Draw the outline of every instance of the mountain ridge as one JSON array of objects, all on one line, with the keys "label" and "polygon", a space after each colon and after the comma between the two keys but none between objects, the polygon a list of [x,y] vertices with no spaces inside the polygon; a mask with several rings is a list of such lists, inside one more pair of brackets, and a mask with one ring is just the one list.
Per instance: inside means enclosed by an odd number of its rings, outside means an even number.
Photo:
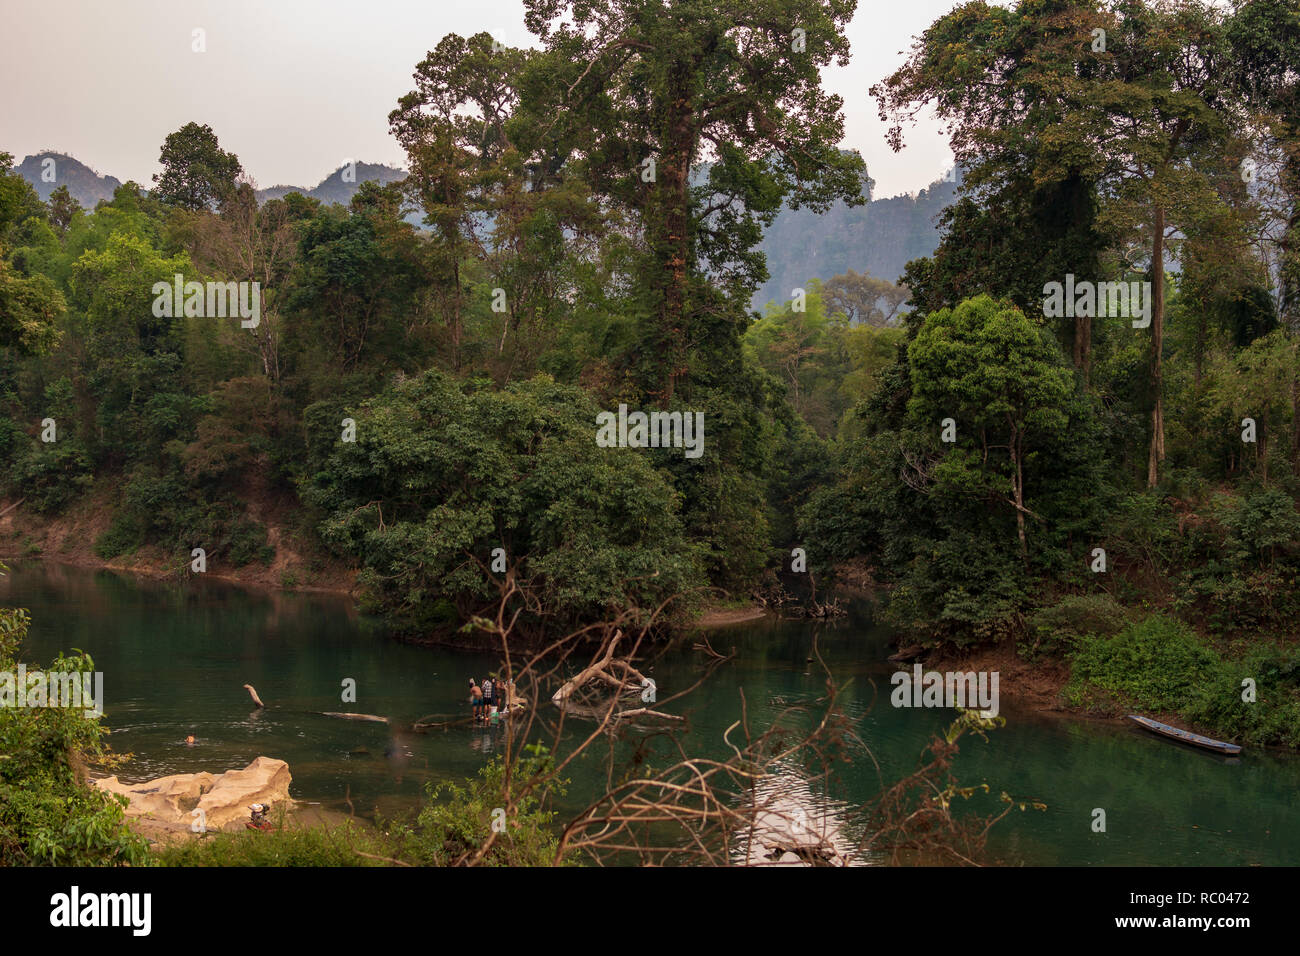
[{"label": "mountain ridge", "polygon": [[[897,282],[907,261],[932,254],[939,241],[937,216],[954,200],[960,179],[951,173],[917,193],[870,200],[864,205],[851,208],[840,201],[823,213],[784,208],[765,232],[758,249],[766,254],[770,279],[752,296],[751,307],[761,311],[768,302],[785,302],[811,278],[826,280],[852,269]],[[46,202],[55,187],[63,183],[82,206],[92,210],[100,200],[109,200],[122,181],[99,172],[68,154],[47,150],[26,157],[16,168]],[[295,192],[328,204],[347,204],[363,182],[391,183],[405,179],[407,171],[387,165],[357,161],[350,180],[343,179],[349,164],[341,165],[313,187],[279,184],[254,190],[260,203]],[[414,224],[421,225],[420,213],[406,217]]]}]

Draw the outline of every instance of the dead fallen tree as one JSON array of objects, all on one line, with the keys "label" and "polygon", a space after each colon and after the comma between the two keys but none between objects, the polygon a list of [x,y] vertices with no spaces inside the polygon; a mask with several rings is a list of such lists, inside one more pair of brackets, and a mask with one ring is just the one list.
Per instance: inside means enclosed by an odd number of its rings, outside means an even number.
[{"label": "dead fallen tree", "polygon": [[552,696],[552,701],[570,716],[602,720],[608,715],[610,719],[650,718],[672,721],[684,721],[682,717],[634,704],[654,701],[656,688],[654,682],[631,664],[628,659],[616,656],[616,651],[623,634],[621,630],[617,630],[598,659],[562,684]]}]

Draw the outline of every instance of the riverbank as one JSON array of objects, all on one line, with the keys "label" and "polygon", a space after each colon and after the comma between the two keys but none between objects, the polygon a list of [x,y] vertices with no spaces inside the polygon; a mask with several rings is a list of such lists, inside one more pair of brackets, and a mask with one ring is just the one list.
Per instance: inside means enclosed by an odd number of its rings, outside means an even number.
[{"label": "riverbank", "polygon": [[[999,693],[1003,710],[1017,710],[1037,715],[1089,721],[1129,727],[1128,715],[1134,713],[1214,739],[1241,744],[1249,749],[1287,753],[1300,752],[1300,747],[1277,742],[1254,740],[1230,727],[1207,721],[1192,719],[1184,712],[1095,684],[1088,684],[1086,693],[1080,695],[1078,684],[1072,685],[1074,668],[1071,662],[1059,656],[1044,655],[1028,662],[1020,656],[1013,640],[1008,639],[996,645],[960,650],[945,646],[922,653],[915,658],[927,671],[999,673]],[[1139,682],[1149,672],[1157,669],[1154,664],[1150,668],[1129,670],[1128,676]],[[1222,692],[1229,696],[1240,693],[1240,687],[1230,682]],[[913,666],[910,661],[896,665],[905,669]]]},{"label": "riverbank", "polygon": [[[106,559],[95,552],[95,543],[111,523],[114,495],[106,489],[95,491],[56,516],[46,517],[32,512],[21,499],[0,499],[0,561],[43,559],[80,568],[114,570],[162,580],[190,574],[188,557],[169,552],[155,546],[144,546],[129,554]],[[352,595],[358,572],[297,542],[284,508],[265,501],[249,501],[249,514],[267,530],[267,542],[275,557],[267,564],[256,562],[238,567],[222,567],[217,561],[210,561],[204,577],[260,589]]]},{"label": "riverbank", "polygon": [[[142,547],[132,554],[106,559],[97,554],[93,545],[111,521],[111,497],[102,493],[91,496],[57,516],[49,518],[31,513],[20,501],[0,499],[0,562],[43,560],[85,569],[119,571],[159,581],[189,575],[189,566],[183,558],[153,546]],[[274,557],[269,564],[254,563],[227,569],[210,566],[203,576],[256,589],[355,596],[358,571],[295,544],[293,535],[275,512],[264,505],[252,516],[265,526]],[[685,630],[692,631],[726,628],[767,618],[771,613],[755,601],[710,602],[697,609]],[[482,642],[454,633],[443,638],[412,638],[408,642],[465,649],[481,649]]]}]

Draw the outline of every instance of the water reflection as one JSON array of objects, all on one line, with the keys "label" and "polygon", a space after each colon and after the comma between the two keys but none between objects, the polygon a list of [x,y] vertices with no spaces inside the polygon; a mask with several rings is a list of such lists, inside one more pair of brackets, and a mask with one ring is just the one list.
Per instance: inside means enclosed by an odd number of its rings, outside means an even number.
[{"label": "water reflection", "polygon": [[752,824],[739,832],[732,851],[732,862],[740,865],[757,866],[866,865],[870,860],[859,848],[847,819],[848,803],[828,797],[823,788],[815,788],[798,768],[786,763],[756,780],[752,793],[743,795],[741,802],[742,811]]}]

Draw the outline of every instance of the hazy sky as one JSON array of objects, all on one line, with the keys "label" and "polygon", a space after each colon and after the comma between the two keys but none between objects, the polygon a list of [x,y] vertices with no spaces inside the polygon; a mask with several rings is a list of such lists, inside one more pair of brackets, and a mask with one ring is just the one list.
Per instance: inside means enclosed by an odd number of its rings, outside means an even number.
[{"label": "hazy sky", "polygon": [[[0,150],[14,153],[15,161],[47,148],[69,153],[101,172],[149,186],[164,136],[192,120],[212,126],[224,148],[235,152],[260,187],[281,184],[313,186],[348,158],[404,166],[404,154],[387,130],[387,116],[400,96],[413,88],[412,69],[444,34],[486,31],[510,46],[534,45],[524,26],[520,0],[30,0],[21,6],[9,3],[0,40]],[[937,122],[916,127],[900,155],[887,148],[869,87],[899,65],[914,36],[954,5],[956,0],[861,0],[848,33],[853,53],[850,67],[825,74],[826,87],[845,98],[846,145],[861,151],[877,184],[877,197],[916,191],[938,178],[952,162]],[[206,53],[192,52],[194,29],[205,30]]]}]

